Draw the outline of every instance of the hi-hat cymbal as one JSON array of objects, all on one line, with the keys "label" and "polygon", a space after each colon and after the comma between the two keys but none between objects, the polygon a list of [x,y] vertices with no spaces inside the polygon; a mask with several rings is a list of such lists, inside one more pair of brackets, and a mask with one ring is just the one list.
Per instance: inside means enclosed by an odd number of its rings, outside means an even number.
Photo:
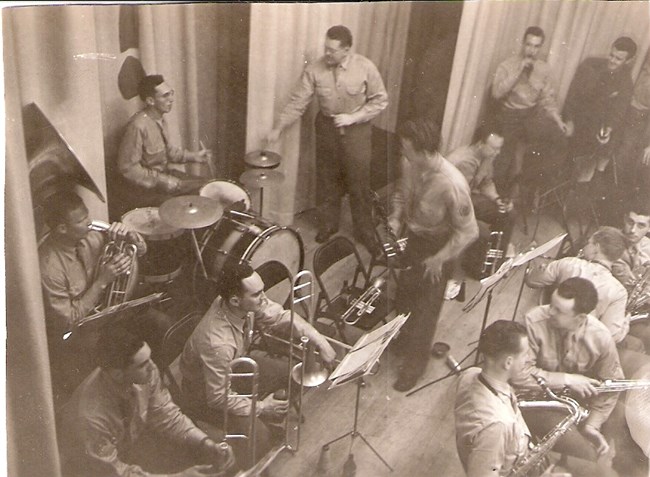
[{"label": "hi-hat cymbal", "polygon": [[246,164],[252,167],[263,168],[272,168],[276,167],[280,164],[281,160],[281,156],[277,153],[272,151],[264,150],[260,150],[247,153],[244,159]]},{"label": "hi-hat cymbal", "polygon": [[245,185],[252,188],[261,188],[279,183],[284,180],[284,174],[278,171],[265,169],[248,169],[240,177],[240,182]]},{"label": "hi-hat cymbal", "polygon": [[168,224],[179,228],[188,229],[192,229],[206,227],[212,225],[220,219],[223,213],[223,207],[217,202],[211,199],[205,197],[192,195],[180,196],[169,199],[162,204],[159,209],[159,214],[161,219]]}]

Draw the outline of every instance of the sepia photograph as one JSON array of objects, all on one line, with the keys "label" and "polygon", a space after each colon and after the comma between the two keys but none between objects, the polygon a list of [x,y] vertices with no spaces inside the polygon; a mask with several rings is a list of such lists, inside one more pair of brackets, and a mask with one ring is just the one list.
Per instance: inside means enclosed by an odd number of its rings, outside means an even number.
[{"label": "sepia photograph", "polygon": [[650,477],[650,2],[588,0],[277,2],[2,2],[5,164],[4,171],[6,354],[6,475],[13,477]]}]

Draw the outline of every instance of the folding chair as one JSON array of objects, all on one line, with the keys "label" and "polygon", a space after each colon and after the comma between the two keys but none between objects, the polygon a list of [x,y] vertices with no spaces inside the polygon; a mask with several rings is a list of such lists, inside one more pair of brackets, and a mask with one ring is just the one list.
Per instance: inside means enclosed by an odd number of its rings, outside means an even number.
[{"label": "folding chair", "polygon": [[[347,343],[342,316],[350,307],[354,300],[363,294],[372,282],[371,278],[362,261],[359,252],[350,240],[342,236],[337,236],[319,247],[314,254],[313,263],[313,270],[320,289],[316,305],[317,319],[322,317],[330,319],[336,328],[342,341]],[[374,304],[374,310],[364,315],[354,326],[366,330],[370,330],[380,321],[386,322],[386,316],[391,306],[383,294]],[[342,268],[345,260],[353,260],[354,270],[351,282],[344,280],[340,291],[336,294],[332,292],[333,285],[325,282],[331,282],[333,273],[328,273],[328,281],[324,275],[335,268]]]},{"label": "folding chair", "polygon": [[161,351],[158,364],[162,372],[163,378],[169,389],[173,400],[182,408],[181,404],[182,396],[181,389],[174,375],[171,370],[171,365],[177,357],[181,354],[186,343],[202,316],[200,312],[191,312],[172,325],[165,334],[162,341]]}]

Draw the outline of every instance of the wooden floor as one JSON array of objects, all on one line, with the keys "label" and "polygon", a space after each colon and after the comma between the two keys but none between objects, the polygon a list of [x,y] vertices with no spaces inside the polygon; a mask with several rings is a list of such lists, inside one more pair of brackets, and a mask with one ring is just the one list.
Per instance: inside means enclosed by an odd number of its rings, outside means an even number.
[{"label": "wooden floor", "polygon": [[[456,453],[453,417],[453,407],[456,379],[452,377],[427,387],[408,397],[392,389],[392,384],[396,377],[398,361],[389,350],[381,357],[379,374],[366,378],[366,385],[361,391],[358,424],[358,430],[394,471],[389,470],[359,436],[351,447],[352,437],[346,437],[331,446],[327,460],[331,475],[340,475],[351,449],[355,461],[357,476],[431,476],[460,477],[464,475]],[[306,392],[304,406],[306,421],[302,424],[299,450],[294,453],[285,451],[277,457],[270,467],[270,475],[278,477],[322,475],[316,472],[323,444],[345,434],[353,429],[356,391],[356,384],[351,384],[328,390],[326,384]],[[457,301],[445,301],[435,336],[435,341],[443,341],[451,345],[451,354],[459,361],[473,351],[477,340],[485,310],[485,299],[469,312],[462,312],[464,304]],[[489,312],[488,322],[500,319],[512,319],[515,305],[524,271],[523,267],[509,274],[495,290]],[[523,233],[520,219],[512,240],[517,251],[528,249],[534,241],[539,244],[562,232],[560,224],[542,215],[535,237]],[[295,225],[305,240],[307,267],[311,267],[311,258],[318,244],[314,243],[315,228],[313,219],[307,214],[297,220]],[[431,359],[425,375],[418,384],[424,384],[447,374],[449,370],[441,360]],[[524,286],[518,316],[537,303],[539,293]],[[478,282],[468,279],[466,296],[468,301],[479,288]],[[341,234],[349,236],[349,218],[345,218]],[[464,364],[472,364],[475,357],[473,353]],[[369,255],[360,248],[366,261]],[[339,274],[339,282],[348,277]],[[535,228],[532,222],[528,228]]]}]

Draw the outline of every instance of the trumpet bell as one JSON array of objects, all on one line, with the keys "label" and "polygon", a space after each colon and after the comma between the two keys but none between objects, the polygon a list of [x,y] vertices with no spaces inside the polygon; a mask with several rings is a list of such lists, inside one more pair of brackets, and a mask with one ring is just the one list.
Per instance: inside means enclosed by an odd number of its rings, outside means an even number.
[{"label": "trumpet bell", "polygon": [[303,363],[298,363],[293,367],[291,375],[294,382],[305,387],[316,387],[323,383],[327,380],[329,373],[321,366],[312,366],[312,369],[306,369],[304,375],[304,382],[303,379],[303,370],[302,372]]}]

